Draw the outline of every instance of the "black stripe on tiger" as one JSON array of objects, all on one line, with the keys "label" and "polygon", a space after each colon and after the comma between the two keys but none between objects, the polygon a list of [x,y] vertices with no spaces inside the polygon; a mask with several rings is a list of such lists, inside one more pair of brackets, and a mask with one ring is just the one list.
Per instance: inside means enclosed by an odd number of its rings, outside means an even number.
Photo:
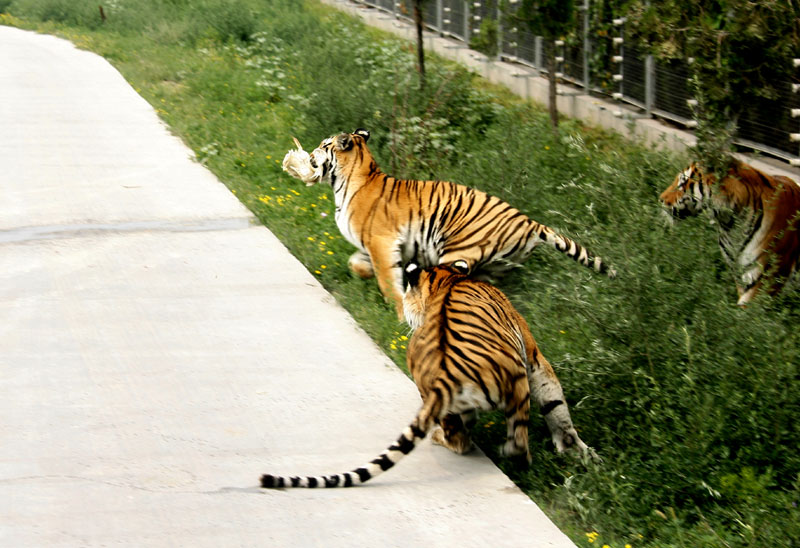
[{"label": "black stripe on tiger", "polygon": [[551,400],[541,407],[540,411],[543,416],[547,415],[560,405],[564,403],[562,400]]}]

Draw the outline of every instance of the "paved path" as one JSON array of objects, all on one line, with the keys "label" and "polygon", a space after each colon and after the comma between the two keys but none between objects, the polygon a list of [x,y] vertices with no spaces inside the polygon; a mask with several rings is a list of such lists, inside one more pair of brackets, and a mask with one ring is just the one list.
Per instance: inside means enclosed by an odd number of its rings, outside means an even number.
[{"label": "paved path", "polygon": [[354,489],[263,491],[256,487],[260,473],[323,473],[344,471],[373,457],[398,435],[420,404],[416,390],[284,247],[208,171],[190,159],[191,152],[164,128],[151,109],[106,61],[58,39],[0,26],[0,546],[171,546],[568,547],[574,545],[480,453],[461,458],[426,442],[398,467],[368,485]]}]

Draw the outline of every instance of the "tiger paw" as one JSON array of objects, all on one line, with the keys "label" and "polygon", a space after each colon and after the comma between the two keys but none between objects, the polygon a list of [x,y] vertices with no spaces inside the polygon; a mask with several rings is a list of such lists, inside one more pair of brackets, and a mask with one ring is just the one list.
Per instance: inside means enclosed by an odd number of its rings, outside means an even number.
[{"label": "tiger paw", "polygon": [[443,429],[437,426],[433,432],[431,439],[433,443],[443,446],[458,454],[465,454],[469,452],[475,447],[465,432],[461,431],[447,438]]},{"label": "tiger paw", "polygon": [[358,251],[351,255],[348,261],[348,265],[351,271],[363,279],[366,279],[374,277],[374,270],[370,259],[368,255],[360,251]]},{"label": "tiger paw", "polygon": [[518,446],[513,440],[509,440],[504,445],[500,447],[500,453],[513,462],[516,467],[527,467],[532,461],[530,451],[525,448]]}]

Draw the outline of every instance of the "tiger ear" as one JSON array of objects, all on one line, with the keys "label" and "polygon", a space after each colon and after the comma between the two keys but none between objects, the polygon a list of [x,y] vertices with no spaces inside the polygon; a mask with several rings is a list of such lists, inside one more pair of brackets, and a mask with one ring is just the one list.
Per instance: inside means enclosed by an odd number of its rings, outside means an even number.
[{"label": "tiger ear", "polygon": [[418,284],[420,275],[422,270],[418,264],[414,262],[409,262],[405,267],[403,271],[403,286],[404,292],[410,287],[414,287]]},{"label": "tiger ear", "polygon": [[370,132],[367,130],[363,128],[357,128],[353,133],[353,134],[361,136],[364,140],[366,142],[369,140],[370,136]]},{"label": "tiger ear", "polygon": [[452,263],[452,268],[461,274],[468,275],[470,270],[469,265],[465,260],[457,260]]},{"label": "tiger ear", "polygon": [[342,133],[336,140],[336,146],[337,150],[342,151],[347,151],[354,147],[354,141],[351,135],[346,133]]}]

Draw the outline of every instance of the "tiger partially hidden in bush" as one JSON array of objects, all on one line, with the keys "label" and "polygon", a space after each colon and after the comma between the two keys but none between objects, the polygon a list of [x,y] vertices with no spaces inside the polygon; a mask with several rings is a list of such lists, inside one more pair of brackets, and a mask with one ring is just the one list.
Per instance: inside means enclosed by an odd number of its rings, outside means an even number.
[{"label": "tiger partially hidden in bush", "polygon": [[[742,272],[737,281],[738,305],[743,306],[753,299],[769,274],[771,294],[779,292],[794,272],[800,255],[800,237],[797,232],[800,219],[800,187],[792,179],[782,176],[770,176],[745,163],[734,160],[726,175],[718,182],[713,174],[706,174],[698,163],[693,163],[685,170],[678,174],[672,183],[660,196],[661,202],[678,218],[697,214],[707,206],[716,219],[720,229],[719,244],[724,258],[729,265]],[[731,235],[738,219],[747,222],[747,235],[738,246]]]},{"label": "tiger partially hidden in bush", "polygon": [[404,270],[404,310],[408,322],[415,330],[408,344],[407,363],[423,400],[420,410],[395,443],[370,462],[349,472],[327,476],[295,477],[262,475],[261,486],[267,488],[294,487],[347,487],[363,483],[389,469],[415,448],[416,444],[433,429],[432,440],[460,454],[468,452],[472,447],[467,428],[474,419],[476,410],[502,409],[506,414],[507,440],[502,448],[503,454],[531,459],[528,438],[530,399],[532,394],[550,431],[557,452],[571,448],[596,458],[595,454],[580,438],[573,425],[560,383],[551,366],[541,353],[525,321],[500,290],[489,284],[470,277],[468,263],[459,260],[450,265],[440,265],[424,269],[417,263],[409,263]]},{"label": "tiger partially hidden in bush", "polygon": [[375,275],[383,295],[394,303],[399,319],[403,319],[402,306],[402,264],[415,259],[425,267],[464,259],[475,274],[497,275],[528,258],[538,244],[547,243],[583,265],[613,277],[616,273],[599,258],[572,240],[529,218],[505,202],[480,191],[450,182],[395,179],[381,171],[367,146],[369,131],[358,129],[352,133],[344,133],[327,138],[309,154],[295,141],[297,149],[289,151],[283,161],[284,171],[310,185],[326,180],[332,185],[335,201],[335,220],[343,236],[359,250],[349,260],[350,269],[364,279]]}]

